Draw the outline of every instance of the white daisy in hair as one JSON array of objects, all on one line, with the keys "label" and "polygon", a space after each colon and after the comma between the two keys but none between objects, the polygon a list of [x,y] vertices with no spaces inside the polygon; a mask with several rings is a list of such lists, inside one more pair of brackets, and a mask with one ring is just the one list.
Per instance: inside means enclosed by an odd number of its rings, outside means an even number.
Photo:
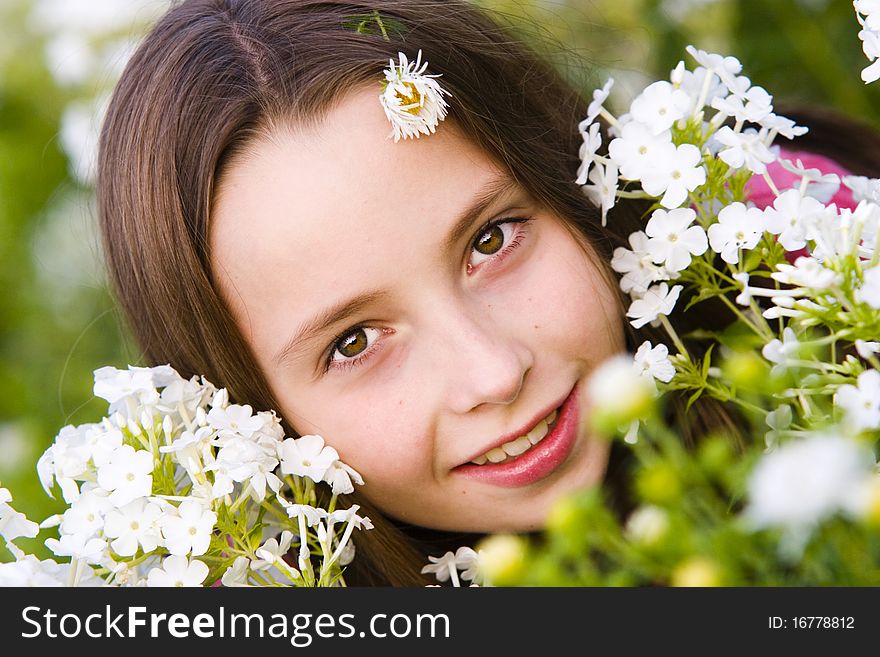
[{"label": "white daisy in hair", "polygon": [[415,61],[409,61],[404,53],[398,52],[399,61],[396,65],[393,59],[389,61],[389,67],[384,70],[385,80],[380,99],[386,115],[393,127],[391,135],[396,142],[403,138],[417,138],[422,134],[428,135],[434,132],[439,122],[446,117],[448,105],[442,96],[451,94],[441,87],[436,79],[440,74],[432,75],[424,73],[429,63],[422,61],[422,52],[419,50]]}]

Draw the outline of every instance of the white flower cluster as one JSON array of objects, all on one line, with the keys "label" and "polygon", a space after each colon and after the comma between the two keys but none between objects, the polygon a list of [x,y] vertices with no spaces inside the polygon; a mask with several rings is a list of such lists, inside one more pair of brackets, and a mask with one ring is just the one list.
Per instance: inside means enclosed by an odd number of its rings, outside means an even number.
[{"label": "white flower cluster", "polygon": [[[611,265],[621,275],[620,288],[633,298],[627,314],[633,327],[663,325],[679,352],[669,359],[666,346],[644,343],[635,356],[636,370],[665,389],[691,389],[695,397],[707,391],[725,401],[739,402],[735,388],[723,388],[721,368],[711,367],[709,357],[695,363],[668,320],[682,291],[690,288],[699,300],[719,297],[744,326],[758,337],[760,354],[772,365],[770,376],[789,381],[772,399],[778,406],[765,409],[767,456],[754,471],[749,487],[749,505],[744,515],[752,528],[777,527],[784,529],[782,550],[795,555],[818,523],[838,512],[867,514],[868,491],[879,484],[874,460],[863,447],[860,436],[880,432],[880,252],[876,249],[880,224],[880,180],[828,173],[782,157],[773,143],[778,134],[792,140],[807,130],[774,113],[770,94],[742,75],[739,60],[687,47],[700,66],[689,72],[680,62],[667,81],[651,83],[633,101],[628,112],[616,118],[603,108],[613,81],[596,91],[580,129],[584,140],[577,182],[602,211],[603,223],[618,198],[643,198],[655,202],[644,229],[629,235],[629,248],[616,248]],[[635,387],[624,359],[615,367],[598,368],[594,386],[597,412],[615,410]],[[880,1],[856,0],[864,37],[880,49]],[[759,207],[747,196],[746,185],[754,178],[765,184],[775,198],[770,206]],[[607,156],[598,154],[602,144],[599,116],[611,125]],[[830,203],[843,185],[852,194],[853,208]],[[792,175],[793,184],[780,190],[771,173],[782,169]],[[634,443],[639,422],[634,421],[625,439]],[[880,77],[880,60],[871,67]]]},{"label": "white flower cluster", "polygon": [[421,571],[422,574],[434,574],[437,580],[442,583],[449,581],[453,587],[462,587],[462,581],[469,581],[473,587],[485,585],[485,578],[480,567],[480,556],[478,552],[466,545],[458,548],[455,552],[449,551],[440,557],[429,556],[429,564],[423,567]]},{"label": "white flower cluster", "polygon": [[[634,298],[627,315],[637,329],[649,323],[656,325],[673,310],[683,286],[665,283],[674,280],[698,257],[710,250],[731,264],[737,262],[743,250],[753,249],[764,232],[762,222],[756,220],[758,210],[741,203],[729,203],[713,219],[713,207],[700,203],[700,195],[724,202],[712,188],[719,176],[767,174],[767,164],[777,160],[771,146],[778,133],[790,139],[807,131],[773,112],[771,95],[741,74],[742,66],[738,60],[687,47],[699,66],[690,72],[681,61],[671,73],[670,80],[653,82],[633,100],[628,112],[616,118],[603,108],[613,81],[595,93],[586,118],[579,126],[584,139],[577,182],[602,211],[603,223],[618,197],[655,198],[658,204],[644,230],[631,234],[628,248],[617,248],[611,266],[622,275],[621,288]],[[610,122],[612,135],[607,156],[597,154],[602,142],[598,116]],[[621,184],[638,183],[642,191],[621,190]],[[780,223],[778,233],[787,229]]]},{"label": "white flower cluster", "polygon": [[[357,515],[358,505],[336,509],[338,497],[352,492],[362,480],[319,435],[285,438],[278,416],[268,411],[254,413],[250,406],[230,403],[226,389],[218,389],[203,378],[184,379],[168,366],[122,370],[107,366],[95,371],[94,393],[109,402],[109,414],[98,423],[64,427],[36,465],[40,479],[50,496],[56,484],[69,508],[41,523],[40,528],[58,527],[58,538],[46,538],[45,545],[57,556],[71,559],[68,565],[24,555],[11,541],[21,536],[36,537],[37,526],[8,508],[9,494],[0,491],[0,530],[17,562],[0,564],[0,585],[53,582],[58,585],[92,583],[134,586],[197,586],[221,581],[225,585],[333,585],[339,583],[341,567],[353,559],[352,530],[371,527],[370,519]],[[331,490],[328,506],[317,505],[316,485],[323,483]],[[291,565],[286,557],[295,542],[300,548]]]},{"label": "white flower cluster", "polygon": [[752,472],[748,484],[750,501],[743,514],[744,521],[753,528],[783,527],[781,550],[784,555],[792,559],[798,559],[811,531],[821,522],[839,513],[855,518],[867,516],[872,497],[872,489],[878,485],[875,462],[870,450],[863,444],[835,434],[817,433],[803,436],[798,440],[788,442],[759,461]]},{"label": "white flower cluster", "polygon": [[863,52],[871,63],[861,73],[862,79],[866,84],[880,79],[880,0],[854,0],[853,4],[857,18],[862,28],[857,35],[862,42]]}]

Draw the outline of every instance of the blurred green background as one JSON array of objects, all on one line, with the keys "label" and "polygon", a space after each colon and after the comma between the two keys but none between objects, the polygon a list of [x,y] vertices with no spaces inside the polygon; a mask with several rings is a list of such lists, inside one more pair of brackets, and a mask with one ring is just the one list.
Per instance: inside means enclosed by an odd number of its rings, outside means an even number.
[{"label": "blurred green background", "polygon": [[[102,107],[136,41],[169,4],[168,0],[0,0],[0,290],[0,485],[12,491],[14,507],[37,521],[63,508],[42,491],[33,466],[64,424],[98,421],[107,405],[92,397],[92,370],[104,365],[141,364],[105,286],[92,192],[95,148]],[[740,58],[746,75],[781,101],[811,102],[832,107],[880,127],[880,83],[865,87],[858,74],[868,63],[861,49],[852,2],[842,0],[479,0],[479,4],[499,13],[556,62],[587,95],[611,74],[618,80],[609,105],[618,109],[653,79],[666,78],[679,59],[686,59],[685,44]],[[25,549],[48,555],[37,539],[20,542]],[[8,556],[0,546],[0,561]]]}]

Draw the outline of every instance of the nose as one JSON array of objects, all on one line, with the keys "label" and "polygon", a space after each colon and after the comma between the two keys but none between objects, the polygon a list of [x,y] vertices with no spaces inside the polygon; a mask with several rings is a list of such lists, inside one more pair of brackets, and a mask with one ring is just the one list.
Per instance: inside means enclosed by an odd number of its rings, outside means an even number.
[{"label": "nose", "polygon": [[441,359],[440,364],[447,376],[450,408],[457,413],[464,414],[484,405],[509,404],[516,400],[521,390],[525,376],[533,362],[532,354],[527,345],[516,338],[512,326],[496,321],[488,309],[472,308],[462,305],[445,314],[441,327],[444,336],[442,349],[437,352]]}]

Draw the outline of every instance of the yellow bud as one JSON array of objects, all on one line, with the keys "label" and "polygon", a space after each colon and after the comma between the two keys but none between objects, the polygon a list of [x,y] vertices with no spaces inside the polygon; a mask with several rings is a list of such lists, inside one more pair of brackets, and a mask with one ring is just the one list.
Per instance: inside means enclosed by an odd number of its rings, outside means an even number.
[{"label": "yellow bud", "polygon": [[722,372],[736,387],[750,389],[762,386],[767,380],[769,368],[762,358],[752,351],[747,352],[737,351],[724,360],[722,366]]},{"label": "yellow bud", "polygon": [[722,586],[722,572],[715,562],[704,557],[692,557],[677,566],[671,576],[671,585],[677,587],[715,587]]},{"label": "yellow bud", "polygon": [[588,416],[593,430],[600,435],[611,435],[617,432],[619,427],[628,427],[634,420],[641,420],[650,415],[654,407],[656,394],[655,384],[637,372],[630,357],[620,355],[611,358],[602,363],[591,376],[587,386],[587,399],[591,410]]},{"label": "yellow bud", "polygon": [[561,498],[554,503],[550,510],[547,520],[547,530],[552,533],[561,534],[566,534],[578,528],[580,515],[578,506],[572,498],[567,496]]},{"label": "yellow bud", "polygon": [[867,497],[868,497],[865,513],[865,520],[869,526],[876,529],[880,529],[880,478],[874,476],[869,485]]},{"label": "yellow bud", "polygon": [[678,500],[682,493],[681,481],[671,466],[665,463],[658,463],[638,473],[636,485],[638,491],[645,501],[661,505],[669,504]]},{"label": "yellow bud", "polygon": [[477,547],[480,558],[480,568],[489,583],[493,585],[502,586],[508,584],[515,584],[524,571],[526,560],[526,548],[523,539],[513,535],[499,534],[488,537],[480,542]]}]

